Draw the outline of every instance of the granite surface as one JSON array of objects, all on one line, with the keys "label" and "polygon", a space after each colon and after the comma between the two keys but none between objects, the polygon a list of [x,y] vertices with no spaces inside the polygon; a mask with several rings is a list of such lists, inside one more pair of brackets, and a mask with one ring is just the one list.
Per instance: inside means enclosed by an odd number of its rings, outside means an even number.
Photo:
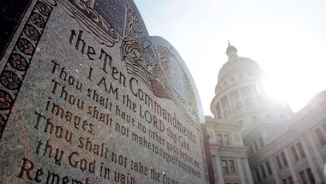
[{"label": "granite surface", "polygon": [[0,183],[119,183],[124,184],[147,183],[195,183],[208,183],[208,179],[203,139],[200,123],[204,121],[201,105],[195,84],[184,62],[172,45],[162,38],[149,36],[144,23],[133,1],[113,0],[32,0],[21,15],[19,24],[5,48],[0,64]]}]

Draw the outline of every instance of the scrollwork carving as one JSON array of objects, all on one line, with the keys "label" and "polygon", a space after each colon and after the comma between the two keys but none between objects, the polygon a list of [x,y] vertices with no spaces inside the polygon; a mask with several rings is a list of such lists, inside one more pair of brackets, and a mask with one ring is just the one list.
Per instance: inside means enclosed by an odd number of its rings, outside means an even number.
[{"label": "scrollwork carving", "polygon": [[105,18],[94,9],[95,0],[94,0],[89,4],[85,4],[88,3],[80,0],[70,0],[69,2],[64,0],[58,0],[65,8],[66,12],[72,17],[76,19],[76,20],[84,29],[86,31],[93,34],[99,43],[112,47],[116,42],[117,44],[122,36]]},{"label": "scrollwork carving", "polygon": [[165,47],[159,46],[158,49],[160,56],[160,60],[161,58],[163,68],[168,79],[170,79],[171,78],[170,73],[170,65],[169,61],[170,55],[170,51]]},{"label": "scrollwork carving", "polygon": [[136,38],[138,37],[138,34],[142,32],[141,26],[139,25],[137,16],[136,15],[134,11],[131,7],[131,6],[127,0],[128,11],[129,15],[128,26],[129,32],[133,35],[130,35]]},{"label": "scrollwork carving", "polygon": [[196,99],[196,97],[191,84],[189,79],[186,75],[185,77],[186,85],[186,92],[188,100],[188,110],[192,115],[195,119],[195,120],[199,121],[198,106]]},{"label": "scrollwork carving", "polygon": [[136,39],[130,36],[126,36],[123,41],[121,47],[121,58],[126,62],[127,72],[131,75],[135,76],[144,82],[153,92],[155,96],[162,98],[170,98],[170,90],[167,82],[165,78],[164,73],[161,69],[160,65],[155,57],[151,42],[145,38],[140,42]]},{"label": "scrollwork carving", "polygon": [[166,76],[169,80],[170,83],[172,83],[172,80],[179,80],[183,82],[185,84],[181,84],[185,89],[186,94],[186,98],[184,98],[174,87],[172,90],[174,98],[175,99],[177,100],[179,104],[181,104],[184,108],[190,112],[195,120],[199,120],[198,110],[196,98],[195,94],[191,85],[190,81],[182,67],[178,63],[177,59],[174,59],[177,64],[181,69],[182,76],[181,74],[182,79],[173,79],[171,75],[171,58],[175,58],[175,56],[171,53],[169,49],[165,47],[160,46],[159,45],[158,50],[164,71]]}]

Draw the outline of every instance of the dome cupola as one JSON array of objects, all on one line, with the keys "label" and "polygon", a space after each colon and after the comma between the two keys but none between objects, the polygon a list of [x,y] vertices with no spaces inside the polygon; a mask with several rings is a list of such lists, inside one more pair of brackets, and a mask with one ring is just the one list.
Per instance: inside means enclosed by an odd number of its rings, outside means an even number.
[{"label": "dome cupola", "polygon": [[237,50],[234,46],[230,45],[230,43],[228,40],[228,46],[226,51],[227,57],[228,55],[229,60],[234,58],[238,57],[237,54]]}]

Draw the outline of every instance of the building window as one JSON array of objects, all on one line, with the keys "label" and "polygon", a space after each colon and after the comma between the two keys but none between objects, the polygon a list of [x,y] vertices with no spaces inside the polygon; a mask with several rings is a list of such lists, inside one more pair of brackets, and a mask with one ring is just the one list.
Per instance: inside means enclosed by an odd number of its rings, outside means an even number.
[{"label": "building window", "polygon": [[242,107],[242,105],[240,101],[237,101],[237,108],[239,111]]},{"label": "building window", "polygon": [[259,169],[257,168],[256,167],[255,172],[256,176],[259,183],[261,181],[260,172],[259,174]]},{"label": "building window", "polygon": [[319,128],[315,130],[316,134],[317,137],[321,145],[325,145],[326,143],[326,141],[322,133],[320,128]]},{"label": "building window", "polygon": [[234,164],[234,160],[228,160],[229,162],[230,174],[236,174],[235,165]]},{"label": "building window", "polygon": [[268,161],[264,164],[266,164],[267,170],[269,175],[272,175],[272,169],[271,169],[269,161]]},{"label": "building window", "polygon": [[297,142],[297,147],[301,157],[302,158],[306,157],[305,156],[305,154],[302,146],[300,142],[298,144]]},{"label": "building window", "polygon": [[252,102],[250,98],[248,98],[247,97],[246,102],[247,107],[248,107],[252,106]]},{"label": "building window", "polygon": [[295,160],[296,161],[300,160],[299,159],[298,155],[294,146],[290,146],[292,147],[290,148],[292,152],[293,157]]},{"label": "building window", "polygon": [[283,184],[287,184],[287,181],[288,180],[284,179],[282,180]]},{"label": "building window", "polygon": [[236,134],[235,133],[234,138],[235,142],[240,142],[241,140],[240,135]]},{"label": "building window", "polygon": [[228,135],[224,135],[224,144],[226,145],[230,145],[229,136]]},{"label": "building window", "polygon": [[279,169],[282,169],[282,166],[279,156],[277,156],[275,157],[278,164]]},{"label": "building window", "polygon": [[211,139],[213,138],[213,134],[212,131],[207,131],[208,138]]},{"label": "building window", "polygon": [[254,122],[258,122],[258,120],[256,116],[254,116],[252,117],[253,121]]},{"label": "building window", "polygon": [[259,151],[258,145],[256,141],[255,140],[254,145],[256,152]]},{"label": "building window", "polygon": [[236,170],[234,160],[222,160],[222,166],[223,174],[229,174],[233,175],[236,174]]},{"label": "building window", "polygon": [[217,142],[218,144],[223,145],[228,145],[226,146],[230,145],[230,142],[229,135],[223,134],[217,134],[216,136]]},{"label": "building window", "polygon": [[326,132],[326,123],[325,123],[322,125],[325,132]]},{"label": "building window", "polygon": [[282,152],[281,155],[281,157],[285,167],[289,166],[288,165],[284,152]]},{"label": "building window", "polygon": [[223,174],[229,174],[227,165],[227,161],[226,160],[222,160],[222,166]]},{"label": "building window", "polygon": [[310,183],[315,183],[315,180],[310,168],[306,169],[306,172],[308,176]]},{"label": "building window", "polygon": [[249,146],[250,150],[250,153],[251,155],[254,154],[253,146],[251,145]]},{"label": "building window", "polygon": [[308,184],[307,177],[306,179],[304,171],[300,171],[302,172],[299,172],[300,177],[302,182],[302,184]]},{"label": "building window", "polygon": [[258,138],[261,149],[263,146],[264,148],[264,143],[262,137],[259,137],[259,140]]},{"label": "building window", "polygon": [[216,135],[217,143],[222,145],[222,135],[218,134]]},{"label": "building window", "polygon": [[266,173],[263,165],[261,165],[260,168],[262,175],[263,179],[264,178],[268,177],[266,175]]},{"label": "building window", "polygon": [[289,178],[288,176],[289,184],[294,184],[292,176],[290,176]]}]

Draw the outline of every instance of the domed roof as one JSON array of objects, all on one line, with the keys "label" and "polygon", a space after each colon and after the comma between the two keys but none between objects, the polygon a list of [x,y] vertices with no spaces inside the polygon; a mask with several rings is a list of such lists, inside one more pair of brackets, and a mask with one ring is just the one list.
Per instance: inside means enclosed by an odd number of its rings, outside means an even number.
[{"label": "domed roof", "polygon": [[228,60],[222,67],[219,72],[218,77],[218,81],[222,80],[224,78],[229,74],[236,71],[241,69],[260,70],[260,66],[254,61],[249,58],[241,57],[240,58],[237,54],[237,49],[233,46],[229,44],[227,48],[226,53],[228,56]]},{"label": "domed roof", "polygon": [[326,90],[324,91],[322,91],[317,94],[310,100],[308,104],[315,105],[319,105],[317,104],[324,105],[326,102]]}]

